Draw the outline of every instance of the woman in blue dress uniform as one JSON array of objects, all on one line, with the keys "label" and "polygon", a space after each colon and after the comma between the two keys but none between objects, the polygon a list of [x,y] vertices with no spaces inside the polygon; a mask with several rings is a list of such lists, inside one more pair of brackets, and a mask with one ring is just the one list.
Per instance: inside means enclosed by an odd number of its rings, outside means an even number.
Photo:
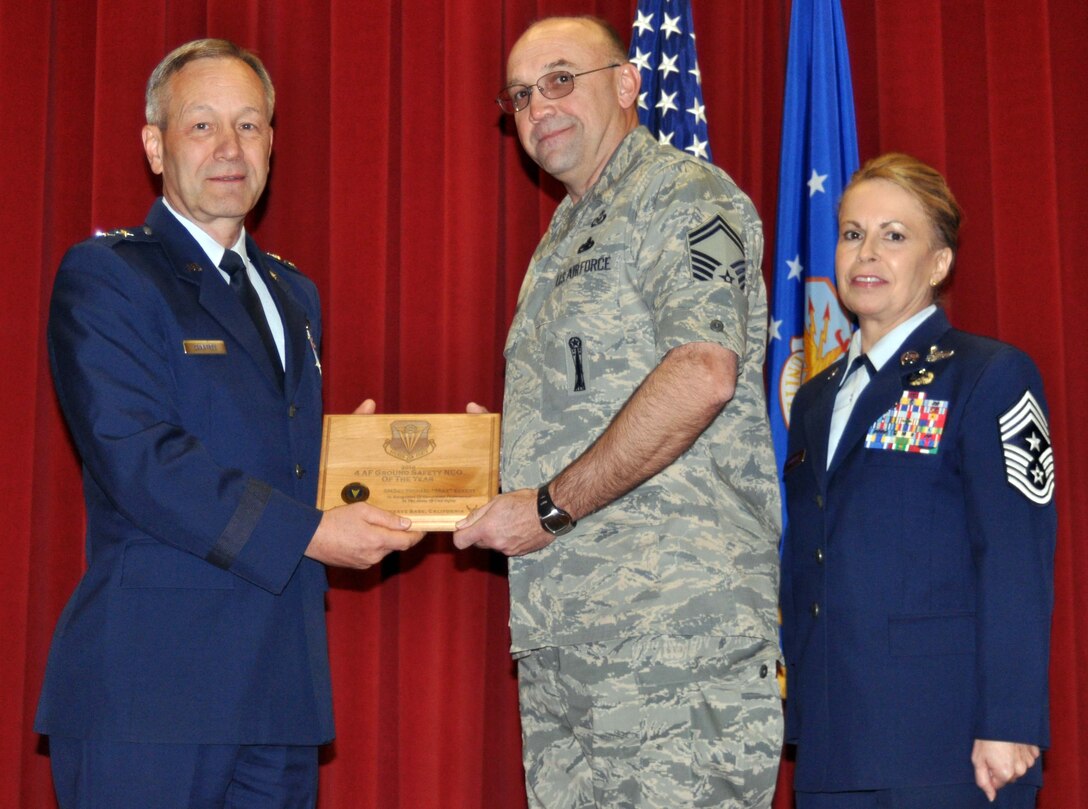
[{"label": "woman in blue dress uniform", "polygon": [[840,202],[836,278],[840,300],[858,319],[847,356],[803,386],[793,402],[785,472],[788,520],[783,551],[783,643],[788,669],[787,740],[797,745],[795,784],[798,809],[1032,807],[1041,781],[1040,749],[1048,746],[1048,657],[1056,522],[1052,454],[1041,378],[1031,358],[1009,345],[953,329],[933,301],[952,273],[961,213],[941,174],[911,157],[891,153],[868,162],[854,175]]}]

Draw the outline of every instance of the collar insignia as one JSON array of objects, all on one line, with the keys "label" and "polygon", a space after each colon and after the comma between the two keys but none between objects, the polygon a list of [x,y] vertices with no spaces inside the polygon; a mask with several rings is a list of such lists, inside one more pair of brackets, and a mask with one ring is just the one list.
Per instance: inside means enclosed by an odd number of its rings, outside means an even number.
[{"label": "collar insignia", "polygon": [[935,362],[943,360],[953,356],[955,352],[952,349],[947,351],[941,350],[936,345],[932,345],[926,357],[926,362]]}]

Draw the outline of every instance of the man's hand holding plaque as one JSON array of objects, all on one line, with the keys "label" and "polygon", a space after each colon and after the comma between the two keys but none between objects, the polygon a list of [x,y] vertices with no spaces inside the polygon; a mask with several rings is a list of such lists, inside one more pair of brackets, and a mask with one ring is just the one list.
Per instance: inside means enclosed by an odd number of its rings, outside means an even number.
[{"label": "man's hand holding plaque", "polygon": [[[358,503],[349,508],[325,512],[304,554],[328,566],[362,569],[375,565],[391,552],[407,550],[421,540],[426,533],[411,529],[411,520],[402,516],[387,512],[365,503]],[[374,400],[367,398],[355,409],[354,414],[371,415],[377,410]]]}]

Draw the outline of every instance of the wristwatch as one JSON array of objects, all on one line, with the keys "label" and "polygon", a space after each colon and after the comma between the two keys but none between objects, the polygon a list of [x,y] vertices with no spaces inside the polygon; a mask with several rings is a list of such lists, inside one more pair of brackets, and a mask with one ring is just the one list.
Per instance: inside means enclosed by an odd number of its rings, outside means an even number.
[{"label": "wristwatch", "polygon": [[571,531],[577,525],[569,513],[555,505],[548,491],[548,483],[538,489],[537,496],[537,510],[542,528],[555,536],[561,536]]}]

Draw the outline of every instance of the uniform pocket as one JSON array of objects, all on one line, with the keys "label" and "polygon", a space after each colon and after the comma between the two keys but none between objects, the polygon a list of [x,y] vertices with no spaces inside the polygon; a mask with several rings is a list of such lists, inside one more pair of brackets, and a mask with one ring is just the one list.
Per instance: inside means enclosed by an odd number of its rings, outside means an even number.
[{"label": "uniform pocket", "polygon": [[562,410],[584,403],[599,404],[624,402],[631,393],[625,377],[617,374],[620,368],[610,368],[614,363],[625,364],[627,360],[622,331],[588,317],[571,317],[548,323],[542,328],[544,377],[543,392],[545,410],[551,409]]},{"label": "uniform pocket", "polygon": [[699,667],[699,681],[690,693],[692,749],[692,767],[700,785],[698,790],[709,800],[696,805],[759,805],[759,795],[769,800],[774,788],[783,737],[783,721],[781,697],[776,678],[776,656],[773,649],[761,644],[757,655],[738,650],[716,660],[705,659]]},{"label": "uniform pocket", "polygon": [[973,612],[930,615],[903,615],[889,618],[889,632],[890,654],[894,657],[951,655],[971,655],[975,653],[975,616]]}]

